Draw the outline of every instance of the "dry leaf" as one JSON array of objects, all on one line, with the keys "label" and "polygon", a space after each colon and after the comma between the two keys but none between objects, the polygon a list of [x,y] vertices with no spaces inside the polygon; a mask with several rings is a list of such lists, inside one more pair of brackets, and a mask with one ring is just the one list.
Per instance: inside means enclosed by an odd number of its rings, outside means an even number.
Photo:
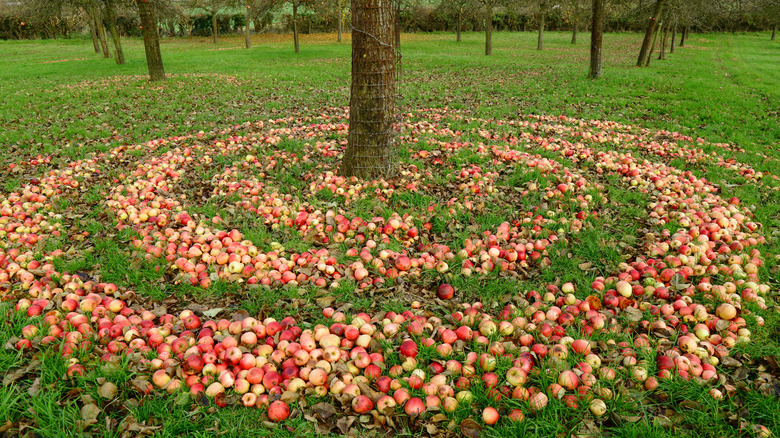
[{"label": "dry leaf", "polygon": [[460,425],[460,429],[462,434],[468,438],[478,438],[481,436],[482,428],[477,422],[469,418],[462,420]]},{"label": "dry leaf", "polygon": [[99,388],[98,394],[103,398],[110,400],[117,396],[118,389],[116,385],[111,382],[106,382]]}]

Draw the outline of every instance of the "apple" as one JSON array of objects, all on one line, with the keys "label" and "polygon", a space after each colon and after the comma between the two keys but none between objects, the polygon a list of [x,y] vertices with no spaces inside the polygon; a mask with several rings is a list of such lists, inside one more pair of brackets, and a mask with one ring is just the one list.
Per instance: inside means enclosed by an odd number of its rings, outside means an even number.
[{"label": "apple", "polygon": [[483,409],[482,418],[485,424],[490,425],[495,425],[499,418],[499,413],[495,408],[491,407],[487,407]]},{"label": "apple", "polygon": [[352,407],[355,412],[359,414],[363,414],[368,412],[373,409],[373,403],[367,396],[363,395],[359,395],[352,400]]},{"label": "apple", "polygon": [[268,415],[270,420],[275,422],[279,422],[283,421],[287,419],[290,413],[290,409],[288,405],[284,402],[280,400],[276,400],[271,403],[268,408]]},{"label": "apple", "polygon": [[450,284],[443,283],[438,287],[437,291],[437,295],[440,299],[444,300],[448,300],[453,298],[454,294],[454,289]]},{"label": "apple", "polygon": [[410,417],[415,418],[421,414],[425,411],[425,405],[422,399],[417,397],[413,397],[407,400],[404,409],[405,413]]}]

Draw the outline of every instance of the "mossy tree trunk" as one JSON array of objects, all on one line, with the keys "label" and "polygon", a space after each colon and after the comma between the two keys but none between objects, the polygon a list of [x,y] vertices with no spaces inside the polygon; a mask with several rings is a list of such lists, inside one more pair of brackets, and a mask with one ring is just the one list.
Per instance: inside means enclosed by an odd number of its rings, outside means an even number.
[{"label": "mossy tree trunk", "polygon": [[646,30],[641,49],[638,57],[637,64],[638,67],[642,67],[645,63],[649,55],[652,51],[651,48],[651,44],[655,35],[658,20],[666,0],[657,0],[656,3],[653,14],[649,19]]},{"label": "mossy tree trunk", "polygon": [[122,65],[125,64],[125,59],[121,43],[120,35],[116,23],[116,11],[114,1],[116,0],[105,0],[105,11],[106,19],[113,43],[115,51],[115,60],[118,65]]},{"label": "mossy tree trunk", "polygon": [[668,37],[669,27],[668,23],[664,26],[663,31],[663,33],[661,42],[660,46],[658,59],[660,60],[664,60],[665,58],[665,54],[667,41]]},{"label": "mossy tree trunk", "polygon": [[648,67],[652,58],[652,54],[654,51],[657,38],[661,30],[660,28],[660,24],[656,27],[656,31],[653,36],[651,46],[647,57],[646,60],[645,66]]}]

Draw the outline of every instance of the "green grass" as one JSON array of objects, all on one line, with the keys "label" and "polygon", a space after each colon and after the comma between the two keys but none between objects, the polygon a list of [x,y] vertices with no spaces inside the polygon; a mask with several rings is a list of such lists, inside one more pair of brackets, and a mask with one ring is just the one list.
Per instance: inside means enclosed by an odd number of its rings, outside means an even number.
[{"label": "green grass", "polygon": [[[332,36],[303,36],[302,53],[293,54],[289,36],[256,36],[253,49],[245,50],[239,37],[223,38],[215,51],[207,39],[165,39],[161,47],[169,79],[163,84],[148,84],[141,40],[125,39],[127,65],[119,66],[94,54],[88,40],[0,41],[0,94],[6,97],[0,116],[0,191],[9,194],[54,166],[123,144],[219,129],[246,122],[338,111],[348,104],[350,45],[332,43]],[[585,78],[588,44],[570,45],[568,34],[549,32],[545,51],[535,51],[534,33],[495,33],[493,57],[482,56],[483,35],[468,32],[460,44],[449,34],[404,35],[403,105],[410,110],[432,107],[462,109],[487,119],[512,119],[525,114],[567,115],[583,119],[612,120],[638,127],[676,131],[713,142],[728,142],[745,149],[732,157],[759,170],[774,172],[779,158],[780,44],[770,42],[766,34],[696,34],[676,53],[641,70],[633,66],[640,39],[636,34],[606,34],[604,78],[596,82]],[[143,373],[124,362],[113,368],[96,367],[83,377],[63,378],[68,363],[52,350],[19,383],[0,387],[0,427],[8,421],[24,425],[41,436],[118,436],[128,415],[150,427],[154,436],[314,436],[313,425],[301,417],[271,429],[261,423],[262,410],[200,407],[184,394],[142,396],[127,382]],[[134,233],[116,230],[114,221],[101,205],[108,188],[93,181],[78,198],[63,198],[55,205],[70,233],[87,232],[87,238],[71,242],[67,235],[46,240],[39,252],[70,248],[74,251],[54,261],[57,270],[86,273],[137,291],[145,299],[183,298],[208,305],[279,318],[292,314],[309,324],[326,323],[315,300],[327,294],[359,311],[407,310],[409,296],[366,293],[349,280],[330,291],[308,288],[249,288],[217,281],[208,291],[169,281],[160,262],[146,260],[128,247]],[[593,419],[584,404],[575,411],[552,399],[549,408],[517,425],[504,421],[482,432],[487,436],[547,436],[576,433],[585,420],[611,436],[741,436],[738,424],[722,416],[736,410],[746,422],[763,424],[780,434],[780,401],[743,388],[737,393],[742,409],[732,401],[715,401],[700,386],[673,379],[649,395],[621,394],[608,403],[611,412],[638,418],[630,421],[616,417]],[[607,203],[600,207],[600,217],[579,233],[568,233],[569,244],[550,248],[552,268],[533,270],[524,278],[456,274],[459,260],[451,261],[451,274],[426,274],[417,282],[428,288],[446,280],[457,288],[460,301],[480,300],[489,308],[499,308],[509,299],[530,289],[542,291],[548,283],[574,281],[578,296],[586,295],[594,276],[614,274],[626,248],[638,245],[638,218],[646,214],[647,197],[613,177],[599,178]],[[454,248],[478,231],[491,230],[525,212],[544,204],[544,192],[534,192],[516,202],[496,197],[486,210],[447,212],[440,194],[400,192],[384,204],[371,196],[354,200],[345,211],[366,218],[410,210],[421,212],[429,205],[436,205],[431,232]],[[670,164],[720,184],[723,197],[738,196],[744,205],[754,206],[755,221],[761,223],[769,242],[760,248],[766,262],[760,277],[774,287],[780,286],[777,259],[780,243],[771,233],[780,225],[780,191],[759,188],[732,171],[712,163],[692,164],[673,159]],[[218,214],[261,248],[277,242],[295,253],[310,250],[311,245],[293,231],[266,227],[252,215],[235,209],[235,198],[214,196],[189,211],[207,217]],[[737,346],[735,351],[755,358],[780,354],[778,313],[747,306],[766,319],[763,329],[748,318],[754,342]],[[118,385],[122,403],[101,401],[98,423],[82,431],[76,425],[87,396],[97,400],[96,387],[104,378]],[[275,186],[308,194],[309,183],[300,176],[316,170],[317,159],[280,170],[269,177]],[[548,186],[552,180],[541,171],[515,168],[497,178],[495,187]],[[0,304],[0,347],[18,336],[28,320]],[[449,158],[454,169],[472,165],[491,167],[491,156],[462,149]],[[0,374],[5,375],[29,365],[25,356],[5,347],[0,350]],[[54,163],[18,175],[5,167],[40,154],[54,154]],[[494,402],[479,383],[474,385],[474,406],[463,406],[451,417],[459,420]],[[343,203],[343,197],[324,189],[303,200],[321,208]],[[208,178],[243,158],[242,154],[214,156],[215,167],[193,179]],[[473,133],[479,121],[454,120],[451,128],[467,131],[462,141],[491,144]],[[298,154],[307,149],[303,140],[284,138],[275,149]],[[551,152],[530,150],[575,170],[579,166]],[[100,169],[111,177],[133,170],[119,163]],[[430,182],[441,185],[455,182],[456,176],[433,172]],[[437,149],[423,135],[412,149]],[[421,167],[407,149],[398,158]],[[347,260],[343,245],[333,249],[341,262]],[[698,402],[699,409],[679,408],[685,400]],[[542,374],[533,381],[542,388],[551,382]],[[421,349],[420,358],[437,357],[433,349]],[[656,420],[659,413],[670,418],[671,427]],[[36,378],[44,390],[28,392]],[[732,156],[713,145],[704,150]],[[402,250],[397,241],[379,246]],[[419,428],[398,433],[419,436]],[[585,272],[578,267],[586,261],[593,267]],[[511,132],[511,128],[490,126],[499,132]],[[673,233],[677,225],[672,222],[664,226]],[[605,151],[615,145],[592,145]],[[511,401],[525,411],[529,404]],[[498,367],[502,373],[509,365],[505,360]],[[633,156],[648,157],[640,149]]]}]

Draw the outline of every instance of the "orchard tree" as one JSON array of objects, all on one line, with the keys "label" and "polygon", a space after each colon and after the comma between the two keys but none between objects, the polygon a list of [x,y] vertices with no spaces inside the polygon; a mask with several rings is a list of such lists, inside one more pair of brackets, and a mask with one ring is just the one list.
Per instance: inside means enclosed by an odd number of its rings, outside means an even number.
[{"label": "orchard tree", "polygon": [[572,24],[572,33],[571,44],[577,44],[577,34],[579,25],[587,20],[587,13],[590,5],[587,0],[566,0],[565,4],[566,6],[566,15]]},{"label": "orchard tree", "polygon": [[440,8],[448,14],[454,15],[456,19],[456,41],[460,43],[462,39],[461,35],[462,31],[462,22],[465,15],[470,15],[475,5],[475,0],[441,0]]},{"label": "orchard tree", "polygon": [[656,29],[658,20],[661,16],[665,4],[667,0],[656,0],[652,15],[649,17],[645,32],[645,34],[637,62],[637,67],[642,67],[648,58]]},{"label": "orchard tree", "polygon": [[600,78],[602,74],[602,59],[603,37],[603,27],[605,11],[605,4],[606,0],[592,0],[592,16],[591,35],[590,64],[589,77],[593,79]]},{"label": "orchard tree", "polygon": [[545,21],[548,10],[549,4],[549,0],[538,0],[539,16],[539,20],[538,37],[537,50],[543,50],[543,44]]},{"label": "orchard tree", "polygon": [[218,44],[218,37],[219,29],[218,18],[221,11],[226,7],[233,6],[236,2],[232,0],[195,0],[192,4],[192,8],[200,8],[211,14],[213,40],[214,44]]},{"label": "orchard tree", "polygon": [[485,31],[485,55],[492,55],[492,40],[493,26],[494,8],[500,4],[500,0],[477,0],[484,9]]},{"label": "orchard tree", "polygon": [[314,0],[283,0],[283,3],[292,5],[292,21],[294,41],[294,49],[295,53],[300,53],[299,35],[298,28],[298,14],[299,8],[310,6],[314,3]]},{"label": "orchard tree", "polygon": [[279,5],[279,0],[242,0],[239,4],[245,8],[245,45],[247,49],[251,48],[250,33],[250,25],[253,16],[257,19]]},{"label": "orchard tree", "polygon": [[125,59],[123,51],[119,32],[117,27],[116,18],[116,9],[118,0],[102,0],[103,9],[105,18],[108,25],[108,30],[111,35],[115,54],[115,62],[119,65],[125,64]]},{"label": "orchard tree", "polygon": [[151,82],[164,80],[165,76],[160,49],[158,29],[157,9],[156,0],[136,0],[141,23],[145,51],[150,79]]},{"label": "orchard tree", "polygon": [[394,45],[394,30],[395,0],[351,0],[352,20],[352,76],[350,98],[348,143],[339,172],[346,177],[355,176],[366,179],[389,176],[392,168],[391,152],[395,141],[393,124],[395,116],[396,76],[397,51]]}]

